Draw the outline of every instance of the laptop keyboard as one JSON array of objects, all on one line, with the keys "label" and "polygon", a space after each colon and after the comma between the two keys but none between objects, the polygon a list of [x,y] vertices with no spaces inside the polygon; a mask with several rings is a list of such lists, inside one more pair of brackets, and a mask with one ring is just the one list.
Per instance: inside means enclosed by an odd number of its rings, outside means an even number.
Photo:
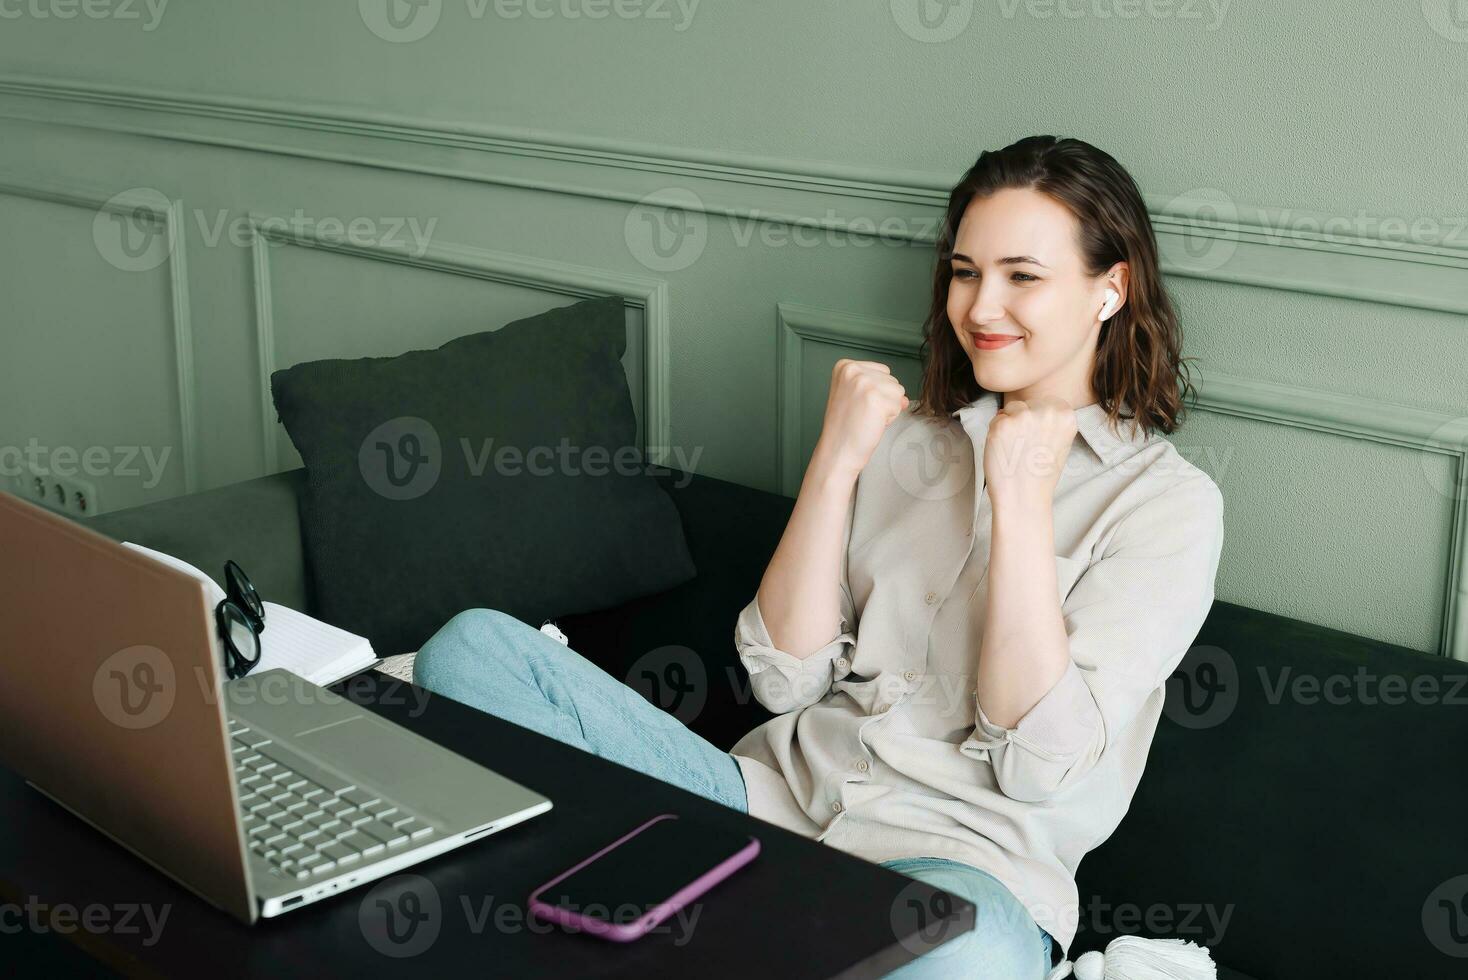
[{"label": "laptop keyboard", "polygon": [[394,802],[312,766],[309,777],[291,751],[231,717],[231,743],[248,848],[283,878],[304,881],[397,851],[431,838],[435,830],[426,820]]}]

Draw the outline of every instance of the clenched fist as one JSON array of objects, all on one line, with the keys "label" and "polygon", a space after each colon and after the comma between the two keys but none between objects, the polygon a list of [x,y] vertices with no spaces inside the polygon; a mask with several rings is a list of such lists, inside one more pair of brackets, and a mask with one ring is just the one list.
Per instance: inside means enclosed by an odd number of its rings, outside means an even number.
[{"label": "clenched fist", "polygon": [[839,471],[854,478],[869,461],[885,430],[909,404],[903,386],[893,377],[889,368],[883,363],[842,358],[834,366],[822,430],[816,449],[816,455],[823,456]]},{"label": "clenched fist", "polygon": [[983,463],[986,482],[991,501],[996,506],[1022,501],[1050,503],[1072,446],[1077,429],[1076,413],[1069,403],[1055,396],[1042,396],[1030,401],[1008,400],[991,421],[987,431]]}]

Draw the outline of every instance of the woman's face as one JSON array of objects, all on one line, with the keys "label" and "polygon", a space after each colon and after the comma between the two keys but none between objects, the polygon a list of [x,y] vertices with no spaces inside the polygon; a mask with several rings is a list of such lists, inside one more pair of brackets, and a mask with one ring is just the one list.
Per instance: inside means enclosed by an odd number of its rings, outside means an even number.
[{"label": "woman's face", "polygon": [[[1077,409],[1097,401],[1089,381],[1101,327],[1099,315],[1108,285],[1126,299],[1126,265],[1121,262],[1096,280],[1086,276],[1077,244],[1078,225],[1072,214],[1056,200],[1031,189],[1003,189],[986,198],[975,198],[965,211],[957,230],[947,302],[947,313],[982,388],[1022,400],[1044,394],[1062,397]],[[1011,339],[1001,345],[985,344],[983,335]]]}]

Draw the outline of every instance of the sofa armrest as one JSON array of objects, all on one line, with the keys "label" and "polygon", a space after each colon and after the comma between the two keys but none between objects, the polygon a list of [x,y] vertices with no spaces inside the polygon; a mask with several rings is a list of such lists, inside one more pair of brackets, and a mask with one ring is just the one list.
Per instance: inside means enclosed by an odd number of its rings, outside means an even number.
[{"label": "sofa armrest", "polygon": [[297,496],[304,484],[304,469],[295,470],[101,515],[83,522],[92,529],[117,541],[128,541],[176,556],[221,581],[225,560],[233,559],[246,571],[264,599],[310,613],[312,605],[301,540]]}]

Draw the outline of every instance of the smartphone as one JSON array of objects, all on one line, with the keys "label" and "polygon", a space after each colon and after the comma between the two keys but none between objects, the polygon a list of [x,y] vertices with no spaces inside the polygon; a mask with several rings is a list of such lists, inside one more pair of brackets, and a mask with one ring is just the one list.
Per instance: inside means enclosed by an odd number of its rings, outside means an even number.
[{"label": "smartphone", "polygon": [[725,831],[666,812],[643,823],[532,892],[528,906],[537,917],[588,932],[601,938],[622,942],[637,939],[758,856],[761,842],[753,836]]}]

